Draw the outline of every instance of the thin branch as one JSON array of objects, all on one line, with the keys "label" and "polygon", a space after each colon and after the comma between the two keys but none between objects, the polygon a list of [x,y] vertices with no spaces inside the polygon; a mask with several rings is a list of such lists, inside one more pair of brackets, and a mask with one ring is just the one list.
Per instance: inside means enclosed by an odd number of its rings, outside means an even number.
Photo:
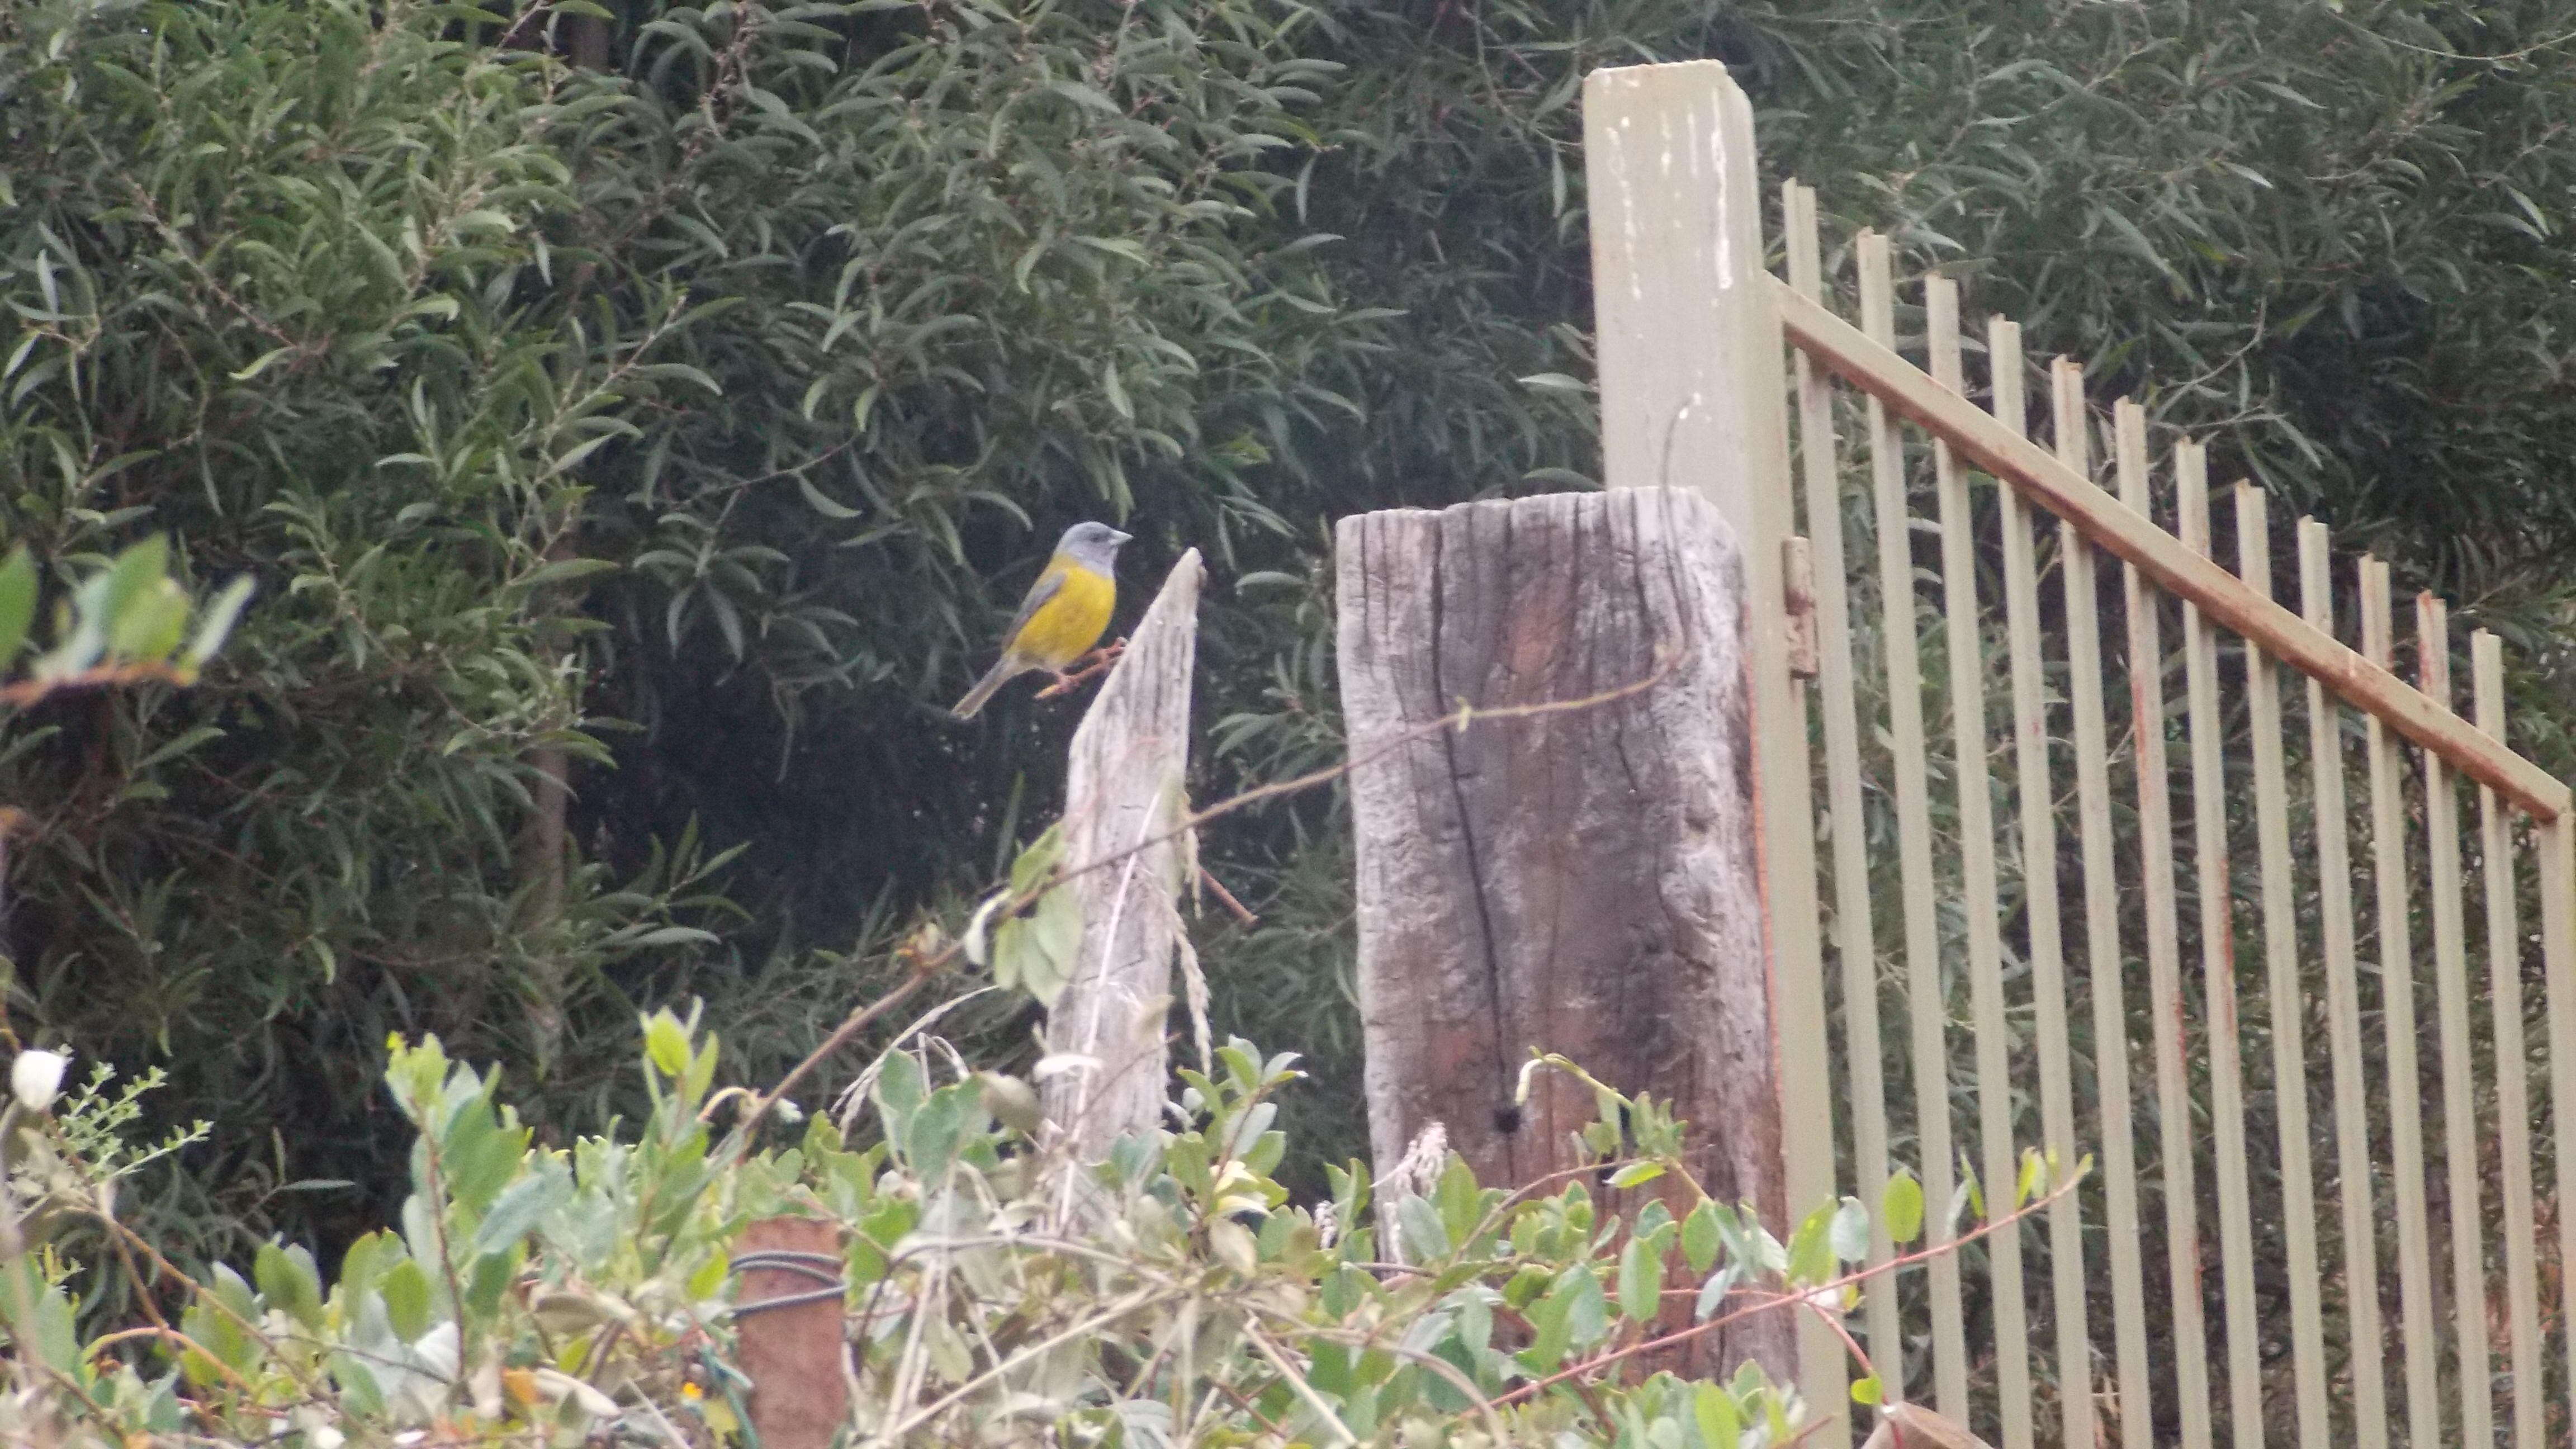
[{"label": "thin branch", "polygon": [[1240,902],[1203,864],[1197,867],[1197,878],[1221,903],[1243,928],[1250,929],[1258,925],[1258,917]]},{"label": "thin branch", "polygon": [[1841,1290],[1958,1250],[1967,1244],[2020,1222],[2073,1191],[2082,1180],[2082,1174],[2071,1174],[2066,1182],[2001,1218],[1994,1219],[1961,1236],[1862,1269],[1821,1285],[1794,1293],[1765,1292],[1761,1302],[1660,1337],[1639,1342],[1568,1367],[1504,1395],[1496,1404],[1507,1405],[1532,1397],[1557,1383],[1586,1376],[1625,1358],[1678,1344],[1760,1314],[1807,1300],[1811,1294]]},{"label": "thin branch", "polygon": [[1035,1343],[1026,1346],[927,1405],[905,1416],[873,1437],[875,1442],[892,1442],[963,1400],[967,1395],[1015,1367],[1072,1340],[1093,1333],[1135,1311],[1151,1306],[1164,1292],[1158,1291],[1132,1295]]},{"label": "thin branch", "polygon": [[63,676],[26,679],[0,688],[0,708],[23,708],[39,702],[56,693],[88,688],[115,687],[150,682],[187,686],[195,683],[195,671],[164,663],[139,663],[135,664],[99,666]]},{"label": "thin branch", "polygon": [[1244,1328],[1245,1336],[1282,1376],[1292,1389],[1323,1421],[1339,1434],[1339,1444],[1354,1445],[1358,1442],[1355,1435],[1309,1383],[1289,1365],[1284,1356],[1260,1330],[1247,1323]]},{"label": "thin branch", "polygon": [[[1106,868],[1248,806],[1319,787],[1422,740],[1481,721],[1521,720],[1600,707],[1650,691],[1676,671],[1684,655],[1665,653],[1651,672],[1632,682],[1586,697],[1483,709],[1462,703],[1456,710],[1401,733],[1359,757],[1245,791],[1190,814],[1169,829],[1091,861],[1057,871],[1050,878],[1006,897],[998,914],[1012,915],[1076,876]],[[818,1065],[853,1040],[861,1030],[906,999],[963,952],[962,942],[952,941],[934,951],[918,954],[912,972],[887,994],[857,1010],[744,1111],[717,1154],[718,1160],[747,1146],[753,1126]]]},{"label": "thin branch", "polygon": [[1319,787],[1376,762],[1404,748],[1453,729],[1462,732],[1476,722],[1527,719],[1600,707],[1647,692],[1663,682],[1677,669],[1683,655],[1660,653],[1656,667],[1644,677],[1602,692],[1578,698],[1482,709],[1462,702],[1456,710],[1399,733],[1365,754],[1285,780],[1258,786],[1187,815],[1168,830],[1082,864],[1064,868],[1029,894],[1031,899],[1078,876],[1110,866],[1254,804]]}]

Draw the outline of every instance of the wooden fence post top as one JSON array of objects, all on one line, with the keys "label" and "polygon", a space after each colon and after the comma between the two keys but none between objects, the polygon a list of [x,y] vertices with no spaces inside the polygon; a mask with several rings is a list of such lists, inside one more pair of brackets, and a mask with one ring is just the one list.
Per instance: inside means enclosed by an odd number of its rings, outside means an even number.
[{"label": "wooden fence post top", "polygon": [[1063,858],[1082,914],[1081,946],[1069,982],[1048,1010],[1047,1052],[1074,1060],[1073,1069],[1048,1078],[1041,1091],[1045,1113],[1078,1158],[1094,1161],[1120,1136],[1156,1127],[1166,1095],[1165,1013],[1170,999],[1172,960],[1183,930],[1175,903],[1186,853],[1172,833],[1185,813],[1197,603],[1205,567],[1193,548],[1177,560],[1075,733],[1070,748]]}]

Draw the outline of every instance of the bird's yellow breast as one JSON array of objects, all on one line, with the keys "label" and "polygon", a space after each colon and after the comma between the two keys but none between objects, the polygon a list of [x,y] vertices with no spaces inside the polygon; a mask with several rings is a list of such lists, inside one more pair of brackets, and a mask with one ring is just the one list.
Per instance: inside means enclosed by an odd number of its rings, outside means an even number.
[{"label": "bird's yellow breast", "polygon": [[1055,593],[1036,609],[1011,644],[1011,652],[1051,669],[1061,669],[1095,646],[1111,617],[1115,602],[1115,584],[1113,578],[1058,558],[1050,564],[1048,574],[1062,580]]}]

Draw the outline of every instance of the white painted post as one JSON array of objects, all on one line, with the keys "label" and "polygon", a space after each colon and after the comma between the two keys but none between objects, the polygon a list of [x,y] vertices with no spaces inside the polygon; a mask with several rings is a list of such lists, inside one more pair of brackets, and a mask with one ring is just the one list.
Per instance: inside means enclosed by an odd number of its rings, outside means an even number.
[{"label": "white painted post", "polygon": [[[1792,676],[1782,557],[1795,520],[1788,456],[1783,332],[1763,258],[1759,179],[1750,103],[1719,61],[1596,70],[1585,81],[1585,134],[1605,480],[1608,487],[1693,487],[1712,499],[1739,539],[1744,566],[1746,643],[1753,719],[1754,813],[1769,962],[1789,1213],[1797,1215],[1833,1197],[1835,1187],[1820,935],[1803,695]],[[1799,1383],[1826,1423],[1813,1443],[1847,1446],[1847,1364],[1832,1328],[1801,1315]]]}]

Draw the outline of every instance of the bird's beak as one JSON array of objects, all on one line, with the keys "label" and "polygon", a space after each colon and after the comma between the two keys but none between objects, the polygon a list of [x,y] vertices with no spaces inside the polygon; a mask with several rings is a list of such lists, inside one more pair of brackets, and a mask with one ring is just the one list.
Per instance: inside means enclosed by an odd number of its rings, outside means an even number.
[{"label": "bird's beak", "polygon": [[1121,545],[1132,540],[1133,536],[1127,533],[1112,530],[1112,542],[1116,545]]}]

